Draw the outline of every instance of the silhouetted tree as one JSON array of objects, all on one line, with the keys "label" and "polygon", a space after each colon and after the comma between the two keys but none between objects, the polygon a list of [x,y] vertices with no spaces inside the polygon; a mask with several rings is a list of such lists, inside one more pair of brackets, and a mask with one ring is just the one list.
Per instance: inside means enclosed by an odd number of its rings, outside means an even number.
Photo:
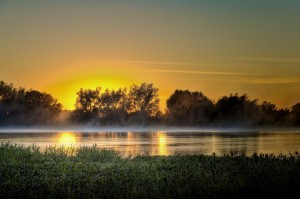
[{"label": "silhouetted tree", "polygon": [[239,94],[232,95],[232,93],[229,97],[225,96],[218,100],[216,104],[216,118],[215,122],[218,124],[227,125],[255,125],[257,122],[257,118],[259,111],[257,103],[257,100],[249,100],[248,96],[245,94],[241,96],[237,95]]},{"label": "silhouetted tree", "polygon": [[130,90],[128,96],[130,104],[130,116],[131,122],[135,123],[142,124],[148,121],[149,119],[154,118],[160,115],[159,104],[158,89],[153,87],[153,84],[149,84],[143,83],[139,86],[134,84],[130,88]]},{"label": "silhouetted tree", "polygon": [[12,114],[16,96],[17,92],[17,91],[13,86],[13,84],[7,84],[3,81],[0,81],[0,123],[3,124],[8,123],[11,118],[12,118]]},{"label": "silhouetted tree", "polygon": [[[59,114],[62,108],[62,105],[55,99],[50,95],[46,93],[42,93],[38,91],[34,90],[29,90],[31,91],[26,91],[24,97],[24,107],[26,111],[31,113],[31,116],[27,118],[28,123],[34,124],[35,123],[41,123],[50,124],[54,122],[55,121],[55,117]],[[19,94],[19,98],[23,98],[22,94]]]},{"label": "silhouetted tree", "polygon": [[98,123],[100,115],[99,115],[101,96],[100,97],[101,91],[101,87],[99,87],[94,90],[90,89],[82,89],[82,88],[76,93],[77,97],[75,105],[75,109],[72,114],[71,118],[73,121],[80,122],[89,122]]},{"label": "silhouetted tree", "polygon": [[281,109],[277,110],[275,118],[275,122],[274,125],[279,126],[288,126],[292,125],[291,117],[291,113],[290,110],[289,110],[285,108],[286,109]]},{"label": "silhouetted tree", "polygon": [[[153,84],[142,83],[141,85],[132,85],[129,90],[122,88],[115,90],[106,89],[103,93],[101,87],[94,89],[80,89],[77,94],[75,109],[71,114],[71,118],[73,122],[87,122],[95,125],[100,124],[113,125],[134,124],[143,125],[151,123],[161,123],[165,121],[173,125],[232,125],[253,126],[257,125],[268,126],[275,126],[300,125],[300,103],[295,104],[291,110],[285,109],[278,109],[275,104],[265,101],[261,104],[257,104],[257,100],[250,100],[246,94],[239,96],[238,94],[222,97],[215,104],[201,92],[191,92],[187,90],[177,90],[171,95],[167,101],[167,107],[166,114],[163,115],[159,109],[159,104],[158,89],[153,87]],[[60,103],[49,94],[33,90],[26,90],[23,88],[16,88],[12,85],[0,80],[0,125],[31,125],[54,124],[61,112],[62,107]]]},{"label": "silhouetted tree", "polygon": [[292,106],[291,114],[293,122],[295,125],[300,126],[300,103],[298,103]]},{"label": "silhouetted tree", "polygon": [[259,121],[258,123],[259,125],[270,126],[274,126],[289,125],[290,121],[290,111],[287,109],[278,109],[274,103],[264,101],[263,103],[259,105],[259,109],[260,113],[257,117],[259,117]]},{"label": "silhouetted tree", "polygon": [[184,91],[180,90],[176,90],[170,97],[167,101],[167,114],[169,118],[169,122],[175,124],[179,124],[200,125],[207,124],[211,121],[215,108],[213,102],[209,99],[201,92],[191,92],[187,90]]},{"label": "silhouetted tree", "polygon": [[128,113],[129,109],[130,111],[130,103],[128,99],[127,93],[127,89],[125,88],[121,89],[121,88],[117,90],[112,90],[106,89],[104,93],[101,94],[100,101],[100,112],[102,120],[105,124],[123,124],[127,121]]},{"label": "silhouetted tree", "polygon": [[50,95],[46,93],[42,93],[38,91],[34,90],[25,91],[25,89],[21,88],[17,89],[13,87],[13,84],[7,84],[0,80],[0,124],[5,125],[10,125],[14,124],[17,125],[38,124],[36,125],[45,124],[50,124],[55,122],[57,117],[60,112],[62,107],[60,103]]},{"label": "silhouetted tree", "polygon": [[160,113],[159,106],[158,89],[154,88],[152,84],[143,83],[139,86],[135,85],[131,86],[128,93],[126,88],[121,88],[117,90],[111,90],[107,89],[103,92],[101,92],[101,88],[97,88],[96,90],[86,89],[87,90],[82,89],[77,93],[77,97],[75,109],[72,115],[72,120],[78,122],[91,122],[94,124],[125,124],[127,121],[130,113],[131,122],[140,123],[145,123],[144,120],[148,120],[154,117]]},{"label": "silhouetted tree", "polygon": [[260,105],[259,104],[260,115],[257,116],[261,117],[259,119],[259,124],[262,125],[270,125],[274,124],[275,120],[275,116],[277,111],[277,108],[275,104],[265,101]]}]

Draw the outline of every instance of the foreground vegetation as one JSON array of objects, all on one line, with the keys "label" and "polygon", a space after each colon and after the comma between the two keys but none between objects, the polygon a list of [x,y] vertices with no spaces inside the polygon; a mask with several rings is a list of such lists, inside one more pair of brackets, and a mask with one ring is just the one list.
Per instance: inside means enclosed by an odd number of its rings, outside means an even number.
[{"label": "foreground vegetation", "polygon": [[221,156],[208,156],[204,155],[186,156],[174,156],[158,157],[140,156],[132,158],[124,158],[118,152],[108,149],[100,149],[96,147],[83,147],[76,149],[48,148],[42,152],[35,146],[27,147],[9,144],[0,144],[0,198],[130,198],[258,198],[298,198],[300,194],[300,155],[296,153],[288,156],[281,155],[276,157],[272,155],[234,156],[227,155]]}]

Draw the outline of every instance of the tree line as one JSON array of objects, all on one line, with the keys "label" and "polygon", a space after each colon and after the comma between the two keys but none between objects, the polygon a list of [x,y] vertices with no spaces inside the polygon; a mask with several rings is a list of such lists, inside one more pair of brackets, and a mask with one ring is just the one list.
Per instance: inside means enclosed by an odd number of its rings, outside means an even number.
[{"label": "tree line", "polygon": [[[195,126],[244,126],[248,127],[255,126],[300,126],[300,103],[297,103],[289,109],[278,108],[275,104],[265,101],[259,104],[257,99],[252,100],[246,95],[232,94],[222,97],[215,102],[210,99],[201,92],[197,91],[193,92],[188,90],[175,90],[173,94],[167,99],[166,105],[166,109],[163,114],[159,107],[160,100],[158,94],[158,89],[151,84],[143,83],[139,85],[134,84],[128,88],[110,89],[103,89],[99,87],[95,89],[80,89],[77,94],[75,109],[69,112],[67,119],[63,123],[74,124],[88,124],[97,126],[106,125],[148,125]],[[0,126],[29,125],[54,125],[60,122],[60,115],[64,112],[60,103],[49,94],[33,90],[26,90],[23,88],[16,88],[12,85],[0,80]]]},{"label": "tree line", "polygon": [[142,83],[141,85],[132,85],[129,89],[125,88],[114,90],[107,89],[103,91],[101,87],[94,89],[80,89],[77,93],[75,108],[71,115],[71,120],[80,123],[90,123],[94,125],[117,125],[134,124],[143,125],[159,120],[162,114],[159,108],[159,104],[158,89],[153,87],[153,84]]},{"label": "tree line", "polygon": [[62,105],[55,99],[49,94],[37,91],[38,90],[26,90],[23,88],[15,88],[12,84],[8,84],[3,81],[0,81],[0,126],[27,125],[47,125],[53,124],[57,121],[57,117],[62,110]]}]

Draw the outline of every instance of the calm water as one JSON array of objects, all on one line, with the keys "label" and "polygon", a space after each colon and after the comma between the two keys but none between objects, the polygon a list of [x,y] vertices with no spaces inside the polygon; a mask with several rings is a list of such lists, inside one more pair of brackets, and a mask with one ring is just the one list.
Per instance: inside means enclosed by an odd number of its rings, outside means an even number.
[{"label": "calm water", "polygon": [[0,142],[8,142],[26,145],[30,145],[34,144],[43,148],[47,146],[72,146],[76,147],[81,146],[91,146],[96,144],[100,147],[113,148],[119,151],[125,156],[150,155],[202,154],[206,154],[210,155],[213,153],[220,154],[251,155],[254,153],[272,153],[277,155],[281,153],[288,154],[291,152],[300,151],[300,131],[265,131],[241,132],[237,131],[233,132],[227,131],[175,131],[135,132],[57,132],[11,132],[0,131]]}]

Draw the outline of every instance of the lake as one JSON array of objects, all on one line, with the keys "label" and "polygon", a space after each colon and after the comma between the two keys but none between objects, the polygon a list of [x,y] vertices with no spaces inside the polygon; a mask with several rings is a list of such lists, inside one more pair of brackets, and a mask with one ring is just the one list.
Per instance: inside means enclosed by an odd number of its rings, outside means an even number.
[{"label": "lake", "polygon": [[33,143],[43,149],[47,146],[61,146],[68,147],[91,146],[95,144],[100,147],[107,148],[113,148],[121,153],[125,156],[148,155],[154,156],[159,155],[182,155],[203,154],[210,155],[214,153],[218,155],[226,154],[241,155],[252,155],[253,153],[284,154],[294,153],[296,151],[300,151],[300,130],[224,130],[220,129],[216,130],[209,129],[199,130],[195,129],[169,130],[139,130],[131,131],[127,129],[123,131],[119,129],[114,131],[96,131],[92,130],[86,131],[70,131],[30,130],[18,130],[0,130],[0,142],[4,143],[8,142],[26,145],[32,145]]}]

